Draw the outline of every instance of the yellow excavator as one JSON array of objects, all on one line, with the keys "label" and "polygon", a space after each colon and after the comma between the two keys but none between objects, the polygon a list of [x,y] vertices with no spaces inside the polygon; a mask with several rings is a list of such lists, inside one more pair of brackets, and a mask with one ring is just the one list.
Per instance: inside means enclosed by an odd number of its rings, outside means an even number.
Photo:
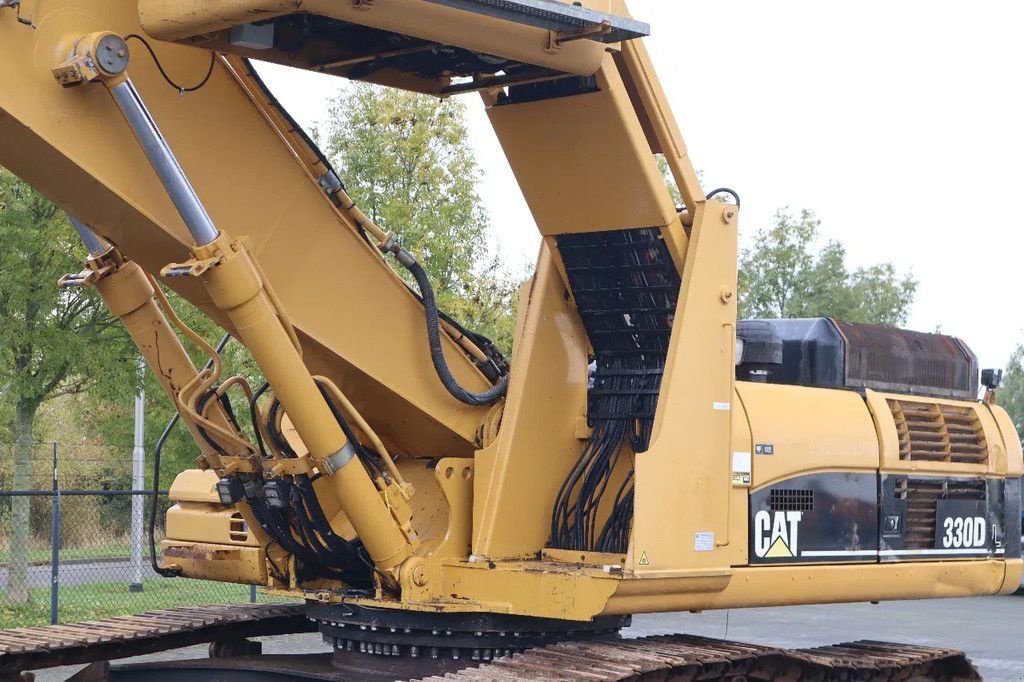
[{"label": "yellow excavator", "polygon": [[[969,596],[1013,592],[1021,582],[1021,446],[1009,416],[981,391],[976,357],[959,339],[825,319],[737,321],[737,235],[740,207],[702,189],[643,42],[651,27],[631,17],[620,0],[0,0],[0,161],[71,214],[92,256],[85,269],[62,280],[61,286],[94,286],[134,340],[198,445],[198,467],[176,477],[160,570],[169,575],[256,585],[272,594],[298,598],[335,652],[328,667],[344,679],[405,679],[450,674],[459,679],[811,679],[972,678],[971,666],[954,651],[864,642],[833,649],[789,651],[681,636],[631,641],[616,638],[634,613]],[[349,197],[343,177],[263,85],[249,58],[437,96],[479,95],[543,238],[535,275],[524,285],[511,358],[439,310],[428,275],[396,234],[380,229]],[[261,386],[223,375],[217,350],[181,322],[161,289],[168,287],[210,316],[248,350],[266,380]],[[329,679],[295,659],[284,668],[246,668],[252,679]],[[685,205],[677,208],[658,169],[663,154]],[[195,344],[210,357],[205,369],[194,366],[183,344]],[[194,87],[177,87],[170,74],[206,76]],[[248,401],[248,416],[230,409],[233,394]]]}]

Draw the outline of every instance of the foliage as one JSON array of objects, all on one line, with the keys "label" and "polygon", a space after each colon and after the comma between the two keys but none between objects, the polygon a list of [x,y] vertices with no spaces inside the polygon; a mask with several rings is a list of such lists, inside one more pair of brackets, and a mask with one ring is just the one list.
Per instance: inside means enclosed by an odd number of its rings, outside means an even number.
[{"label": "foliage", "polygon": [[326,148],[345,178],[350,195],[378,225],[401,236],[403,245],[418,257],[434,283],[440,306],[475,330],[489,336],[507,352],[513,337],[518,284],[488,249],[489,221],[475,186],[481,174],[469,144],[464,104],[455,99],[440,100],[412,93],[359,84],[341,93],[332,103],[326,133]]},{"label": "foliage", "polygon": [[656,158],[659,170],[675,206],[679,207],[683,207],[683,201],[680,189],[676,183],[666,157],[662,154],[658,154]]},{"label": "foliage", "polygon": [[[143,581],[143,591],[130,594],[126,581],[122,581],[70,586],[62,586],[59,593],[60,602],[59,614],[62,624],[102,619],[163,609],[210,604],[244,603],[249,601],[249,586],[181,578],[170,579],[154,578]],[[31,589],[28,601],[22,606],[5,605],[0,601],[0,629],[45,625],[49,623],[49,587]],[[268,595],[259,595],[259,602],[282,601],[286,599]]]},{"label": "foliage", "polygon": [[[30,481],[36,415],[43,404],[57,396],[78,394],[101,381],[109,385],[134,383],[134,353],[130,351],[127,336],[92,290],[80,288],[62,289],[55,284],[62,275],[81,270],[86,254],[64,214],[40,194],[6,170],[0,170],[0,272],[0,376],[5,377],[4,395],[12,413],[10,437],[15,441],[12,483],[15,489],[27,489]],[[6,591],[11,603],[23,603],[28,597],[26,582],[29,533],[29,498],[14,498],[11,507],[11,567]]]},{"label": "foliage", "polygon": [[1018,345],[1013,352],[1009,360],[1004,375],[1004,383],[1002,388],[997,392],[998,404],[1005,408],[1016,428],[1020,438],[1024,439],[1024,345]]},{"label": "foliage", "polygon": [[845,246],[831,239],[814,252],[818,242],[820,222],[810,210],[803,210],[796,216],[786,208],[776,212],[774,224],[756,233],[753,246],[741,252],[739,281],[741,318],[832,317],[847,321],[895,326],[905,324],[919,284],[910,273],[901,276],[890,262],[851,270],[847,267]]},{"label": "foliage", "polygon": [[87,254],[62,212],[28,185],[0,168],[0,242],[5,246],[0,252],[0,269],[4,274],[0,282],[0,365],[4,370],[6,394],[13,405],[32,409],[57,396],[81,392],[101,379],[109,381],[133,376],[134,356],[115,352],[127,348],[127,338],[93,290],[86,288],[59,289],[55,284],[62,275],[82,269]]}]

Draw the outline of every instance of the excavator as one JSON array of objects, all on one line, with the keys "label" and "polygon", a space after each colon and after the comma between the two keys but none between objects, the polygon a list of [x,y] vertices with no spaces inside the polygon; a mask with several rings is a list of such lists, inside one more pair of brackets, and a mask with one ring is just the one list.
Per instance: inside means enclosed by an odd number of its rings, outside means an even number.
[{"label": "excavator", "polygon": [[[302,602],[303,617],[334,649],[327,658],[243,655],[170,668],[107,670],[110,679],[718,679],[978,679],[962,653],[928,647],[866,642],[797,651],[686,636],[621,639],[632,614],[984,595],[1013,592],[1021,582],[1021,443],[967,345],[957,338],[826,319],[737,321],[738,202],[702,188],[643,41],[652,30],[616,0],[4,0],[0,0],[0,162],[70,214],[91,255],[84,269],[59,284],[94,287],[126,329],[197,443],[197,465],[174,480],[159,568],[166,575],[253,585]],[[535,274],[522,288],[512,356],[438,309],[433,283],[399,234],[379,227],[349,196],[343,176],[263,84],[250,59],[441,97],[479,96],[543,239]],[[244,346],[263,375],[256,383],[225,374],[218,350],[182,322],[164,292],[165,286],[201,310]],[[90,650],[83,630],[65,625],[22,646],[38,662],[65,645]],[[677,207],[658,168],[665,159],[685,205]],[[206,367],[193,365],[188,347],[208,356]],[[121,620],[121,634],[146,619]]]}]

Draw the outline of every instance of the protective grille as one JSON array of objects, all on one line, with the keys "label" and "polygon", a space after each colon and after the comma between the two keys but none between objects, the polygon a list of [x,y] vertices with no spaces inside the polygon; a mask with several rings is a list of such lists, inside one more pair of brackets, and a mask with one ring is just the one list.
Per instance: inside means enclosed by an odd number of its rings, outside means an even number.
[{"label": "protective grille", "polygon": [[959,339],[943,335],[922,333],[876,325],[854,324],[832,320],[846,342],[845,363],[845,382],[848,387],[860,387],[893,393],[901,393],[967,400],[973,400],[978,394],[978,369],[976,357]]},{"label": "protective grille", "polygon": [[965,481],[951,480],[906,479],[897,482],[895,489],[895,498],[907,501],[907,515],[904,539],[906,549],[931,549],[934,545],[934,539],[938,499],[963,500],[986,500],[985,482],[981,480]]},{"label": "protective grille", "polygon": [[980,464],[988,464],[988,446],[981,423],[973,406],[959,406],[890,399],[889,403],[899,436],[900,456],[901,460]]},{"label": "protective grille", "polygon": [[771,489],[769,496],[769,510],[775,512],[775,511],[786,512],[792,511],[807,512],[813,511],[814,507],[814,490],[780,489]]},{"label": "protective grille", "polygon": [[594,351],[587,417],[594,430],[560,492],[552,516],[551,546],[618,553],[627,551],[633,513],[632,469],[618,489],[610,516],[601,531],[597,517],[602,497],[608,490],[623,443],[628,443],[633,453],[643,453],[649,448],[680,286],[680,276],[658,228],[561,235],[556,238],[578,311]]},{"label": "protective grille", "polygon": [[679,274],[658,229],[639,229],[624,231],[561,235],[557,240],[578,308],[596,357],[596,371],[589,395],[588,416],[591,422],[626,419],[653,420],[674,319],[680,286]]}]

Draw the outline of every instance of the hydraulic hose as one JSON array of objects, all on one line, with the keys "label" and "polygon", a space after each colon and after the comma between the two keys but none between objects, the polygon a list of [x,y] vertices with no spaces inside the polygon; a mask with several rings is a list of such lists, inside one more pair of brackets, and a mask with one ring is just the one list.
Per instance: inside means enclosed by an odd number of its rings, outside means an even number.
[{"label": "hydraulic hose", "polygon": [[[176,412],[166,426],[158,440],[154,450],[153,473],[153,486],[149,519],[148,537],[151,563],[155,572],[162,577],[177,577],[181,575],[181,569],[177,567],[161,567],[157,558],[155,537],[156,515],[157,504],[159,499],[160,488],[161,455],[164,446],[170,435],[180,420],[180,413]],[[224,334],[214,351],[220,355],[231,339],[231,334]],[[204,370],[208,370],[213,366],[214,360],[211,356],[206,364]]]},{"label": "hydraulic hose", "polygon": [[154,451],[153,476],[153,487],[149,517],[148,538],[151,564],[154,572],[163,577],[180,577],[182,570],[178,567],[164,567],[160,565],[157,557],[155,535],[156,515],[160,489],[160,458],[165,443],[180,419],[180,415],[176,412],[167,425],[159,438]]},{"label": "hydraulic hose", "polygon": [[508,375],[502,377],[500,381],[490,389],[482,393],[474,393],[467,390],[459,384],[451,372],[443,352],[440,331],[440,316],[433,287],[425,270],[408,252],[403,250],[397,255],[399,261],[414,277],[418,285],[425,310],[426,326],[431,359],[437,375],[448,392],[456,399],[465,404],[473,406],[483,406],[495,403],[506,395],[508,386]]}]

